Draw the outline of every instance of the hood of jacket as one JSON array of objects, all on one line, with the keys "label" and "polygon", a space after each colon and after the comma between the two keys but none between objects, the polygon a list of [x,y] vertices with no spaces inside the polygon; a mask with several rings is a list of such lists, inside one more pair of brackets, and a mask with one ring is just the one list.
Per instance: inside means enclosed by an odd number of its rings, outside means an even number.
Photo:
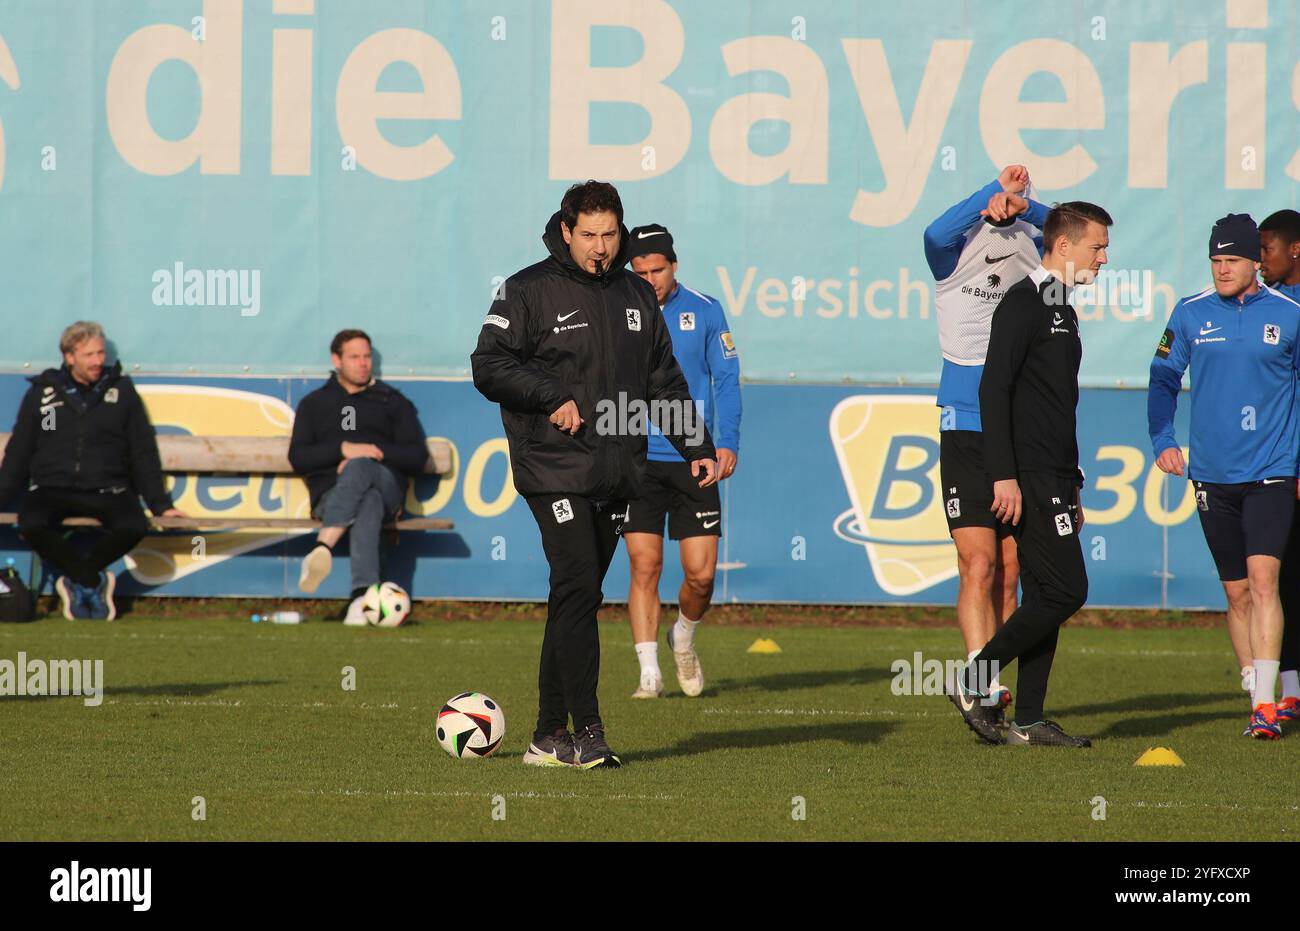
[{"label": "hood of jacket", "polygon": [[551,259],[560,266],[565,273],[576,280],[601,286],[607,286],[609,282],[627,263],[628,241],[629,233],[626,227],[620,222],[620,244],[618,252],[600,275],[589,272],[579,267],[573,259],[568,245],[565,241],[561,227],[561,215],[557,210],[547,223],[542,239],[550,254]]}]

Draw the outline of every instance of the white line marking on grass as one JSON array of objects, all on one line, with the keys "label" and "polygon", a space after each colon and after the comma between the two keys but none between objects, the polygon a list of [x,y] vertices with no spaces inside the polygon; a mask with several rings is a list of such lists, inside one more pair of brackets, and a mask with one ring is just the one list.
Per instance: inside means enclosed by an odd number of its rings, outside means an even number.
[{"label": "white line marking on grass", "polygon": [[914,712],[903,712],[891,710],[853,710],[806,708],[802,709],[790,708],[741,709],[705,708],[702,713],[708,715],[757,716],[844,716],[883,717],[929,717],[929,712],[920,711]]},{"label": "white line marking on grass", "polygon": [[387,798],[414,797],[489,798],[502,793],[508,798],[559,800],[623,800],[660,802],[678,800],[678,796],[665,794],[645,795],[624,793],[601,795],[591,795],[573,792],[561,792],[513,791],[504,793],[439,790],[434,791],[416,790],[393,790],[375,791],[360,789],[298,789],[298,794],[309,795],[373,796]]}]

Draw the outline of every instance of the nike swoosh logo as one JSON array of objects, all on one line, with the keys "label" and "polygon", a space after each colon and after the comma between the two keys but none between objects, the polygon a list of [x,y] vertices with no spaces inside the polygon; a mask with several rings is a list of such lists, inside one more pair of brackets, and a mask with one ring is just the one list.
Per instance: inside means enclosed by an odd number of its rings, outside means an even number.
[{"label": "nike swoosh logo", "polygon": [[1210,329],[1202,329],[1198,332],[1202,337],[1211,333],[1217,332],[1223,328],[1221,327],[1217,327]]},{"label": "nike swoosh logo", "polygon": [[995,258],[990,257],[986,253],[985,260],[987,264],[996,264],[1005,260],[1016,254],[1014,253],[1010,253],[1004,256]]},{"label": "nike swoosh logo", "polygon": [[1287,480],[1283,479],[1277,479],[1271,480],[1265,479],[1267,480],[1263,480],[1263,484],[1268,485],[1281,483]]},{"label": "nike swoosh logo", "polygon": [[576,314],[582,311],[579,309],[564,315],[557,315],[557,322],[563,322]]},{"label": "nike swoosh logo", "polygon": [[652,236],[663,235],[662,231],[655,231],[651,232],[644,232],[638,233],[638,239],[643,239]]},{"label": "nike swoosh logo", "polygon": [[1230,246],[1234,244],[1234,242],[1230,242],[1228,243],[1217,243],[1215,248],[1224,248]]},{"label": "nike swoosh logo", "polygon": [[702,526],[707,529],[712,527],[716,525],[721,521],[715,520],[711,522],[704,522]]}]

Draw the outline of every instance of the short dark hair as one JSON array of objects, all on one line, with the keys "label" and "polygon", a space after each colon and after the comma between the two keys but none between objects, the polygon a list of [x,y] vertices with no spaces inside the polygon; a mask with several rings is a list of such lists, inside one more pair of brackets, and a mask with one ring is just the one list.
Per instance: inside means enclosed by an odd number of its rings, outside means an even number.
[{"label": "short dark hair", "polygon": [[1300,212],[1290,209],[1285,209],[1273,213],[1259,224],[1259,232],[1271,232],[1278,236],[1287,244],[1300,241]]},{"label": "short dark hair", "polygon": [[624,213],[620,197],[616,188],[610,183],[593,180],[572,185],[563,196],[560,211],[561,221],[572,231],[576,225],[579,214],[611,211],[616,215],[618,223],[622,225]]},{"label": "short dark hair", "polygon": [[1075,201],[1058,204],[1050,210],[1043,227],[1044,252],[1050,252],[1058,238],[1063,235],[1072,243],[1076,243],[1085,233],[1090,222],[1095,222],[1107,227],[1114,225],[1111,216],[1100,206],[1087,202]]},{"label": "short dark hair", "polygon": [[341,355],[342,346],[347,342],[358,338],[365,339],[368,345],[372,347],[373,345],[370,338],[367,333],[359,329],[345,329],[338,332],[333,338],[330,344],[330,349],[331,355]]}]

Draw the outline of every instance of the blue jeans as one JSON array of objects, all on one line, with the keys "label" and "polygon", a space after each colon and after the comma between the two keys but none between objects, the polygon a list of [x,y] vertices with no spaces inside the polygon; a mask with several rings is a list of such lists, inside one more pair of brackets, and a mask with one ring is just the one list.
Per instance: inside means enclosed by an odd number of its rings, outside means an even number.
[{"label": "blue jeans", "polygon": [[379,550],[380,534],[385,518],[396,514],[402,506],[405,493],[405,480],[390,468],[375,459],[359,458],[349,460],[332,488],[323,495],[316,509],[324,527],[350,527],[350,557],[352,589],[365,588],[379,582]]}]

